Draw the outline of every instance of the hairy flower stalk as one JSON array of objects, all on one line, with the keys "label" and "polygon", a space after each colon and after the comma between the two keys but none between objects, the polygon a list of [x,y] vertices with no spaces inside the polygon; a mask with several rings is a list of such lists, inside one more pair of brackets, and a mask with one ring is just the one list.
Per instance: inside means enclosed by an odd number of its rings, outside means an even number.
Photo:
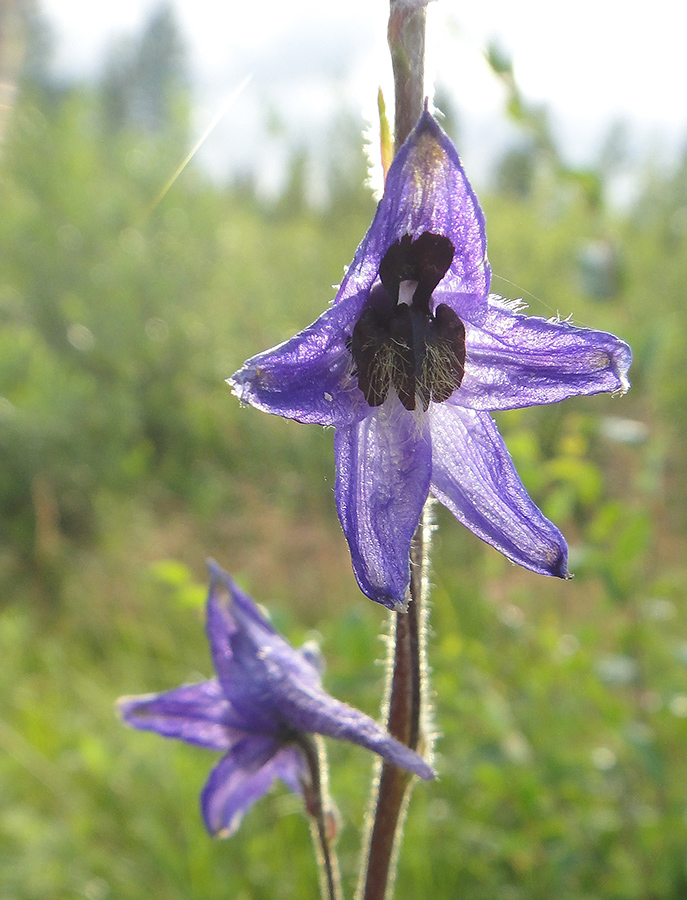
[{"label": "hairy flower stalk", "polygon": [[[424,756],[430,755],[429,735],[423,728],[426,712],[427,687],[426,682],[426,600],[428,556],[431,531],[429,502],[425,507],[421,521],[411,543],[411,561],[410,602],[407,613],[390,611],[392,632],[389,650],[390,674],[386,718],[388,732],[414,750],[422,749]],[[363,900],[375,900],[391,896],[402,837],[403,825],[413,779],[395,765],[383,763],[378,781],[374,784],[370,818],[367,829],[358,895]]]},{"label": "hairy flower stalk", "polygon": [[332,809],[328,794],[328,787],[326,775],[326,759],[317,739],[307,735],[301,737],[299,744],[307,763],[310,779],[304,793],[306,811],[310,817],[312,835],[319,867],[322,897],[326,900],[342,900],[341,880],[337,854],[335,849],[336,835],[336,816]]}]

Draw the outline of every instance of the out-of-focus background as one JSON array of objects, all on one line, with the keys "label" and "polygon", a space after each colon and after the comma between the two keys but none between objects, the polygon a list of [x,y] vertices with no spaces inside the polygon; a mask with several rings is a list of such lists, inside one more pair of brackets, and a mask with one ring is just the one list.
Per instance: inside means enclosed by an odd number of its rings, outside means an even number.
[{"label": "out-of-focus background", "polygon": [[[316,629],[329,665],[325,683],[331,692],[376,716],[383,679],[383,611],[358,593],[334,509],[332,433],[241,409],[223,382],[246,357],[291,335],[322,312],[374,213],[362,132],[371,140],[378,85],[391,97],[384,43],[386,8],[362,2],[327,11],[321,4],[118,3],[2,1],[0,21],[0,897],[14,900],[179,898],[256,900],[317,895],[306,822],[286,789],[278,788],[249,813],[237,836],[214,843],[203,832],[196,799],[214,758],[209,752],[124,729],[112,713],[117,695],[162,689],[211,674],[203,630],[204,558],[212,554],[270,609],[278,626],[297,644]],[[574,581],[562,584],[515,569],[438,509],[430,647],[440,781],[414,791],[396,896],[518,900],[682,900],[687,894],[687,564],[685,557],[687,482],[687,159],[680,23],[672,3],[657,2],[640,22],[617,3],[580,3],[569,21],[534,1],[517,5],[435,3],[429,9],[430,70],[436,78],[435,101],[486,207],[495,292],[526,299],[534,315],[573,314],[575,323],[614,331],[634,345],[633,390],[621,400],[603,396],[501,415],[498,422],[529,491],[569,538]],[[351,895],[371,762],[356,748],[331,745],[332,787],[342,812],[341,855]],[[222,109],[222,120],[164,197],[162,191],[190,149]]]}]

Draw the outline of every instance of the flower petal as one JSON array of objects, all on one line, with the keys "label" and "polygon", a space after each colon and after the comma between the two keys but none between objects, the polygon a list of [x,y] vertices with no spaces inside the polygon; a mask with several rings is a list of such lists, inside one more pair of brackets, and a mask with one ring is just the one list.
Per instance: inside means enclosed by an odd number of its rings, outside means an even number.
[{"label": "flower petal", "polygon": [[210,563],[211,581],[207,607],[207,632],[215,667],[225,695],[232,707],[241,718],[245,730],[271,735],[275,734],[283,727],[283,718],[272,689],[273,672],[266,665],[267,659],[278,663],[282,671],[299,678],[303,683],[317,685],[321,683],[320,673],[303,653],[293,648],[272,626],[259,610],[251,598],[215,563]]},{"label": "flower petal", "polygon": [[372,410],[365,420],[353,425],[337,428],[335,435],[336,477],[336,499],[340,520],[350,547],[354,571],[361,590],[368,596],[392,609],[404,606],[409,579],[409,552],[411,539],[419,521],[423,505],[427,498],[430,478],[431,448],[426,420],[405,410],[393,394],[383,405]]},{"label": "flower petal", "polygon": [[293,791],[299,784],[301,776],[306,774],[306,764],[302,754],[293,747],[281,748],[276,740],[262,736],[250,736],[245,738],[223,757],[212,771],[201,796],[201,807],[207,829],[211,834],[221,837],[229,837],[237,830],[246,811],[262,796],[268,791],[277,777],[282,777]]},{"label": "flower petal", "polygon": [[566,322],[554,321],[520,315],[493,297],[490,301],[488,318],[482,327],[468,325],[466,339],[467,357],[462,385],[449,402],[476,409],[507,409],[556,402],[571,396],[604,392],[624,393],[630,387],[627,375],[632,356],[628,345],[611,334],[591,329],[575,327]]},{"label": "flower petal", "polygon": [[341,740],[347,740],[371,750],[394,764],[410,771],[424,779],[436,777],[433,769],[416,753],[393,738],[369,716],[332,697],[319,687],[299,682],[297,678],[283,676],[275,666],[272,684],[274,693],[279,696],[279,707],[293,728],[303,733],[314,733]]},{"label": "flower petal", "polygon": [[364,398],[352,373],[351,356],[346,344],[364,304],[367,295],[356,294],[347,298],[346,302],[330,308],[311,325],[289,340],[246,361],[242,367],[227,380],[239,400],[264,411],[294,419],[304,423],[315,423],[327,426],[349,423],[364,415],[366,408]]},{"label": "flower petal", "polygon": [[337,305],[360,291],[367,293],[375,280],[383,257],[391,245],[408,235],[414,238],[427,231],[448,237],[456,251],[452,263],[435,294],[437,301],[448,303],[462,318],[478,322],[485,316],[491,272],[486,253],[486,230],[485,219],[476,196],[466,177],[454,145],[426,109],[418,123],[398,152],[388,172],[384,194],[368,232],[358,248],[335,301]]},{"label": "flower petal", "polygon": [[[254,732],[251,738],[264,737],[268,746],[279,740],[285,729],[293,732],[318,733],[360,744],[425,778],[433,777],[432,769],[416,754],[394,740],[368,716],[331,697],[321,688],[320,673],[313,663],[309,652],[296,650],[277,634],[252,601],[218,565],[210,563],[212,578],[208,610],[208,633],[216,666],[225,692],[242,715],[246,730]],[[229,756],[240,760],[244,751],[238,744]],[[292,786],[288,770],[281,776]]]},{"label": "flower petal", "polygon": [[432,452],[433,456],[431,491],[455,516],[478,536],[516,563],[538,573],[567,577],[567,545],[559,530],[544,516],[529,497],[516,472],[511,459],[493,421],[488,413],[458,408],[444,403],[431,407]]},{"label": "flower petal", "polygon": [[119,714],[126,723],[138,729],[154,731],[162,736],[176,738],[211,749],[228,750],[241,735],[241,722],[226,699],[217,680],[211,680],[199,684],[187,685],[162,693],[120,698],[117,703]]}]

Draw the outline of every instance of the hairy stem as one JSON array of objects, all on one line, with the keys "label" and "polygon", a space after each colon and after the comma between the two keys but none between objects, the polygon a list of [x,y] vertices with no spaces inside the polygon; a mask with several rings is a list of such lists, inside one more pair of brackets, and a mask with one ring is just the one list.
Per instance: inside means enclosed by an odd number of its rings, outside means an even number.
[{"label": "hairy stem", "polygon": [[320,871],[320,881],[323,900],[339,900],[343,898],[338,860],[334,845],[335,836],[331,834],[331,816],[326,809],[325,800],[328,793],[326,783],[326,767],[323,772],[322,760],[317,740],[309,736],[302,735],[298,742],[307,760],[311,783],[305,787],[305,806],[310,818],[312,835]]},{"label": "hairy stem", "polygon": [[[429,522],[429,510],[427,506],[411,543],[411,568],[410,601],[407,613],[391,613],[395,618],[392,637],[393,659],[388,695],[387,730],[400,741],[415,750],[420,749],[422,733],[423,698],[425,665],[424,626],[424,601],[427,555],[430,529]],[[365,900],[380,900],[391,896],[406,807],[413,779],[411,774],[385,761],[377,785],[377,794],[366,860],[365,879],[360,896]]]},{"label": "hairy stem", "polygon": [[425,6],[391,0],[388,30],[388,39],[394,75],[395,99],[395,146],[397,151],[416,123],[423,109],[424,97],[425,24],[426,16]]}]

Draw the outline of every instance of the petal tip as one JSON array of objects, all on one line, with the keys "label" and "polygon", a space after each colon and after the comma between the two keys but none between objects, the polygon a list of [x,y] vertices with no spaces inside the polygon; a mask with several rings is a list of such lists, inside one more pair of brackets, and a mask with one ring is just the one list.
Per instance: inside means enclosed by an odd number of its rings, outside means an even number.
[{"label": "petal tip", "polygon": [[250,376],[246,369],[245,365],[229,377],[225,379],[225,383],[230,387],[233,395],[237,397],[240,403],[248,405],[249,401],[246,396],[249,391],[249,386]]},{"label": "petal tip", "polygon": [[210,577],[212,583],[219,580],[224,580],[226,573],[218,563],[213,558],[209,557],[206,560],[206,564]]},{"label": "petal tip", "polygon": [[134,700],[139,699],[131,695],[127,695],[118,698],[114,704],[115,714],[120,721],[126,724],[131,724],[128,717],[130,712],[131,705]]},{"label": "petal tip", "polygon": [[434,132],[438,136],[445,136],[445,133],[429,108],[429,98],[425,97],[423,110],[413,131],[418,134],[428,130]]},{"label": "petal tip", "polygon": [[567,547],[560,547],[554,561],[549,570],[551,575],[565,580],[569,580],[573,577],[568,570],[567,563]]},{"label": "petal tip", "polygon": [[209,805],[206,801],[204,796],[201,796],[201,814],[207,831],[211,838],[218,840],[224,840],[234,835],[237,831],[243,817],[243,814],[235,814],[228,823],[212,821]]},{"label": "petal tip", "polygon": [[392,612],[403,613],[407,613],[410,599],[407,589],[402,599],[386,591],[382,590],[362,584],[359,579],[359,586],[362,592],[372,600],[384,606]]},{"label": "petal tip", "polygon": [[629,391],[631,384],[627,375],[627,368],[623,371],[617,369],[616,372],[619,382],[619,386],[611,392],[611,397],[619,397],[624,395]]},{"label": "petal tip", "polygon": [[208,607],[219,602],[218,589],[224,589],[228,596],[228,605],[231,606],[236,596],[236,585],[226,571],[212,558],[207,558],[206,565],[208,570],[210,583],[209,586],[207,602]]},{"label": "petal tip", "polygon": [[416,773],[419,777],[426,781],[433,780],[437,778],[437,774],[433,767],[427,763],[423,759],[423,765],[417,768]]},{"label": "petal tip", "polygon": [[407,614],[409,605],[411,598],[408,592],[402,601],[392,597],[388,598],[390,602],[386,604],[389,608],[398,613]]},{"label": "petal tip", "polygon": [[630,347],[626,342],[616,339],[616,341],[619,346],[611,352],[611,358],[610,362],[611,368],[618,381],[618,385],[611,393],[613,397],[621,396],[627,393],[631,386],[628,374],[632,361],[632,351]]},{"label": "petal tip", "polygon": [[156,699],[157,695],[154,693],[148,693],[136,695],[126,695],[118,698],[115,702],[115,712],[118,718],[124,723],[135,728],[141,728],[141,721],[145,718],[138,715],[141,707]]}]

